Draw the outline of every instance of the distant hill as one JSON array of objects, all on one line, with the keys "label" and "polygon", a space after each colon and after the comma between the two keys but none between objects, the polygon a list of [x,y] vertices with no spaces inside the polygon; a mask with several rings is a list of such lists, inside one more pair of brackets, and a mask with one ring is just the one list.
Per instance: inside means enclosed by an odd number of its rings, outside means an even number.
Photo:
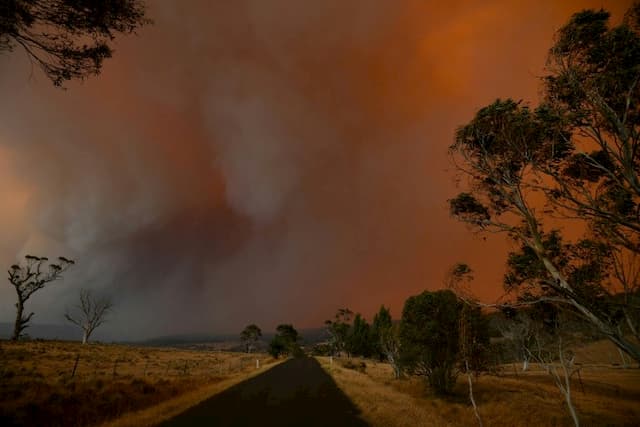
[{"label": "distant hill", "polygon": [[[23,332],[33,339],[66,340],[79,340],[81,337],[81,333],[78,328],[70,325],[58,324],[32,324]],[[9,339],[13,332],[14,324],[4,322],[0,322],[0,339]]]},{"label": "distant hill", "polygon": [[[239,338],[239,333],[237,334],[180,334],[165,336],[161,336],[137,342],[136,344],[147,346],[161,346],[200,349],[213,349],[235,351],[243,351],[244,348]],[[323,327],[298,330],[303,339],[302,345],[311,345],[327,340],[326,331]],[[275,334],[274,332],[263,333],[263,337],[257,345],[258,350],[262,350],[266,351],[269,343]]]},{"label": "distant hill", "polygon": [[[155,337],[148,339],[131,341],[107,339],[96,331],[96,340],[106,342],[116,342],[156,347],[169,347],[203,349],[211,349],[233,351],[242,351],[243,347],[238,334],[179,334]],[[81,338],[81,331],[76,326],[61,324],[34,324],[24,331],[32,339],[63,340],[75,341]],[[325,328],[310,328],[308,329],[298,330],[303,340],[302,345],[310,345],[327,340]],[[9,339],[13,331],[13,323],[0,322],[0,339]],[[274,336],[274,332],[269,332],[264,334],[258,345],[259,350],[266,351],[269,343]]]}]

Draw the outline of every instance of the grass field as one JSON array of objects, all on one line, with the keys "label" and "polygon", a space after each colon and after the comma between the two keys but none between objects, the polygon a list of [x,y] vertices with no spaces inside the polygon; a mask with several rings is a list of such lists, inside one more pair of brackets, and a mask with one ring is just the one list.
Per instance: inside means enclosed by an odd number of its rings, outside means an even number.
[{"label": "grass field", "polygon": [[[388,364],[365,361],[366,367],[364,372],[345,368],[342,361],[335,359],[331,364],[329,358],[319,357],[321,364],[332,376],[338,385],[362,412],[363,418],[373,426],[472,426],[477,424],[468,396],[468,385],[465,377],[459,377],[454,396],[447,398],[437,397],[430,393],[423,380],[417,377],[394,381],[391,368]],[[504,366],[501,375],[481,375],[474,384],[474,395],[485,426],[571,426],[573,423],[560,393],[547,374],[534,364],[527,373],[515,372],[513,366]],[[605,363],[611,354],[618,353],[607,343],[598,343],[591,347],[601,351],[599,357],[592,351],[584,351],[591,363],[587,363],[583,358],[580,380],[576,377],[573,383],[573,397],[582,425],[640,425],[640,369],[624,369]]]},{"label": "grass field", "polygon": [[41,341],[13,343],[0,341],[0,425],[76,426],[97,425],[110,422],[114,425],[149,425],[171,416],[213,394],[260,371],[256,369],[256,358],[260,358],[262,367],[274,361],[264,355],[133,347],[118,345],[82,344],[67,342]]}]

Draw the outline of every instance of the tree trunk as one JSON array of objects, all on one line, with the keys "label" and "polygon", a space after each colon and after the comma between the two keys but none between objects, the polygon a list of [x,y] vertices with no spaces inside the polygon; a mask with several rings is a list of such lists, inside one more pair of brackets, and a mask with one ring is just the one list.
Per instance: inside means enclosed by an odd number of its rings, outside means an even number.
[{"label": "tree trunk", "polygon": [[467,360],[465,360],[465,364],[469,388],[469,397],[473,407],[474,411],[474,413],[478,421],[479,427],[483,427],[483,423],[476,404],[473,393],[473,388],[472,377],[471,373],[469,369],[469,365]]},{"label": "tree trunk", "polygon": [[88,341],[88,333],[85,329],[83,333],[82,344],[86,344]]},{"label": "tree trunk", "polygon": [[23,319],[23,314],[24,306],[23,302],[19,297],[16,307],[17,309],[14,330],[12,337],[12,341],[16,341],[18,340],[23,329],[22,325]]},{"label": "tree trunk", "polygon": [[574,292],[563,276],[549,259],[541,254],[540,248],[532,247],[538,254],[549,274],[556,280],[557,284],[561,289],[560,292],[565,294],[564,296],[570,304],[588,320],[600,332],[617,346],[625,352],[636,361],[640,363],[640,348],[636,346],[631,342],[618,334],[616,330],[600,318],[587,307],[582,304],[573,297]]}]

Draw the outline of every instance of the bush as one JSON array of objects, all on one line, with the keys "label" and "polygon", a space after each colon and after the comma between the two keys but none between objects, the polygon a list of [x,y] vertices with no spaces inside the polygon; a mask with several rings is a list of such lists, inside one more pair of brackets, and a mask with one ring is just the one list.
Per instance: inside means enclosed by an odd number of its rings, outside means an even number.
[{"label": "bush", "polygon": [[459,326],[461,306],[455,294],[448,290],[433,292],[426,291],[419,295],[411,297],[405,302],[400,326],[401,358],[402,364],[408,373],[425,377],[436,394],[447,394],[451,392],[456,380],[456,363],[459,350]]},{"label": "bush", "polygon": [[364,373],[366,370],[366,363],[363,361],[355,361],[351,359],[348,359],[341,362],[341,366],[345,368],[355,370],[359,372]]}]

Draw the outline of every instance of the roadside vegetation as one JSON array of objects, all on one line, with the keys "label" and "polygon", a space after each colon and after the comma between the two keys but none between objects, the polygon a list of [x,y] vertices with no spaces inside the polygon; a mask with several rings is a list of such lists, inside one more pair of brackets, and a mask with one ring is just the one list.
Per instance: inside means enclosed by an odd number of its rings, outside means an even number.
[{"label": "roadside vegetation", "polygon": [[[320,355],[320,364],[334,379],[340,389],[348,396],[361,412],[361,416],[372,426],[469,426],[478,424],[473,408],[468,399],[468,385],[465,377],[458,377],[449,396],[440,396],[433,392],[421,378],[408,376],[400,380],[394,379],[393,370],[389,364],[367,359],[354,358],[344,366],[342,360]],[[569,426],[573,424],[554,383],[543,367],[533,363],[524,374],[517,365],[505,364],[498,371],[482,373],[474,383],[474,394],[483,423],[488,426]],[[637,403],[640,398],[640,369],[625,369],[610,364],[619,357],[614,346],[604,341],[599,341],[579,349],[576,358],[583,366],[579,380],[577,375],[573,381],[576,388],[574,397],[577,410],[584,425],[637,425],[640,413]]]},{"label": "roadside vegetation", "polygon": [[[0,341],[0,426],[23,425],[74,426],[97,425],[120,417],[129,418],[136,411],[147,409],[144,425],[150,425],[167,410],[170,415],[185,409],[218,390],[233,384],[261,371],[255,367],[258,358],[264,367],[274,360],[265,354],[251,354],[136,347],[98,344],[84,345],[77,343],[49,341],[9,342]],[[188,396],[167,409],[166,403],[189,394]]]}]

